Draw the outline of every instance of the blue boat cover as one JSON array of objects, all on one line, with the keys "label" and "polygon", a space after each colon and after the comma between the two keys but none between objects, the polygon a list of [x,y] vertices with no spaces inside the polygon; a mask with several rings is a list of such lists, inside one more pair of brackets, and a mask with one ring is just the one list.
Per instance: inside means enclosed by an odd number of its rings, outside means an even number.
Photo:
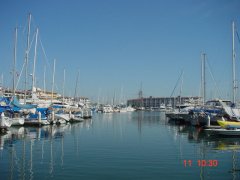
[{"label": "blue boat cover", "polygon": [[0,106],[7,106],[11,103],[10,102],[9,98],[4,97],[0,97]]},{"label": "blue boat cover", "polygon": [[4,107],[0,107],[0,113],[4,112],[6,109]]},{"label": "blue boat cover", "polygon": [[36,105],[26,104],[23,105],[19,103],[18,99],[15,97],[13,97],[13,99],[11,103],[13,105],[16,107],[24,109],[32,109],[38,107]]},{"label": "blue boat cover", "polygon": [[59,108],[64,108],[64,106],[62,105],[52,105],[51,107],[56,109]]}]

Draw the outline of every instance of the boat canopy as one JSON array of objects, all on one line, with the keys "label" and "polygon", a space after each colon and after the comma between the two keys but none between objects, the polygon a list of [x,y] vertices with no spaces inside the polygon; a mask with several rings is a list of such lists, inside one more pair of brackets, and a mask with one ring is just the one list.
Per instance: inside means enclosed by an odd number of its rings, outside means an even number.
[{"label": "boat canopy", "polygon": [[37,112],[41,112],[41,114],[48,114],[50,112],[48,108],[37,108],[36,110]]},{"label": "boat canopy", "polygon": [[13,99],[11,103],[12,105],[18,107],[18,108],[27,109],[32,109],[38,107],[36,105],[26,104],[20,104],[17,98],[15,97],[13,97]]},{"label": "boat canopy", "polygon": [[198,108],[190,110],[195,113],[202,113],[200,112],[207,113],[215,113],[218,114],[223,112],[219,109],[205,109],[199,108],[201,109]]}]

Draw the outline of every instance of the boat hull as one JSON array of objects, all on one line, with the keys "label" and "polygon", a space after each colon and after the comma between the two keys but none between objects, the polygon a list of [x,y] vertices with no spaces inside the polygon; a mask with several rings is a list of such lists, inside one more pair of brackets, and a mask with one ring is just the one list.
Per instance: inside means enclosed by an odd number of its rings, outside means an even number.
[{"label": "boat hull", "polygon": [[211,135],[217,135],[232,136],[240,136],[240,129],[227,129],[222,128],[218,129],[205,129],[205,131],[209,133]]},{"label": "boat hull", "polygon": [[12,123],[12,122],[9,117],[3,116],[1,116],[0,121],[0,127],[5,128],[11,127]]},{"label": "boat hull", "polygon": [[34,119],[25,119],[24,125],[31,126],[39,126],[44,125],[48,125],[51,123],[47,120],[42,120],[40,121],[37,119],[38,120]]},{"label": "boat hull", "polygon": [[24,124],[24,118],[13,118],[11,119],[12,123],[12,126],[20,126]]}]

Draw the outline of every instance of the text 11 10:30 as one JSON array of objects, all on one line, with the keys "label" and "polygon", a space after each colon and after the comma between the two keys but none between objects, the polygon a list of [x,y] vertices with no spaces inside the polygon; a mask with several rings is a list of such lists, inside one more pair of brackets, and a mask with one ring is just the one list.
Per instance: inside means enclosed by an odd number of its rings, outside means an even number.
[{"label": "text 11 10:30", "polygon": [[[218,165],[218,160],[197,160],[197,165],[200,167],[217,167]],[[193,161],[191,160],[185,160],[183,161],[184,167],[191,167],[193,165]]]}]

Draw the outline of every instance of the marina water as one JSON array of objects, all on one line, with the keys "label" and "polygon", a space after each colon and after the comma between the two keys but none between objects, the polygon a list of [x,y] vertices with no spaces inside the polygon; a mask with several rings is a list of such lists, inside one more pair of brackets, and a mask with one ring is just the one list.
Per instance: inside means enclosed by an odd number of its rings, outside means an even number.
[{"label": "marina water", "polygon": [[169,122],[165,117],[165,112],[138,111],[137,112],[119,113],[94,114],[92,118],[83,122],[58,126],[28,127],[11,127],[6,135],[1,135],[0,166],[0,179],[222,179],[240,179],[240,139],[227,137],[213,137],[206,135],[201,129]]}]

